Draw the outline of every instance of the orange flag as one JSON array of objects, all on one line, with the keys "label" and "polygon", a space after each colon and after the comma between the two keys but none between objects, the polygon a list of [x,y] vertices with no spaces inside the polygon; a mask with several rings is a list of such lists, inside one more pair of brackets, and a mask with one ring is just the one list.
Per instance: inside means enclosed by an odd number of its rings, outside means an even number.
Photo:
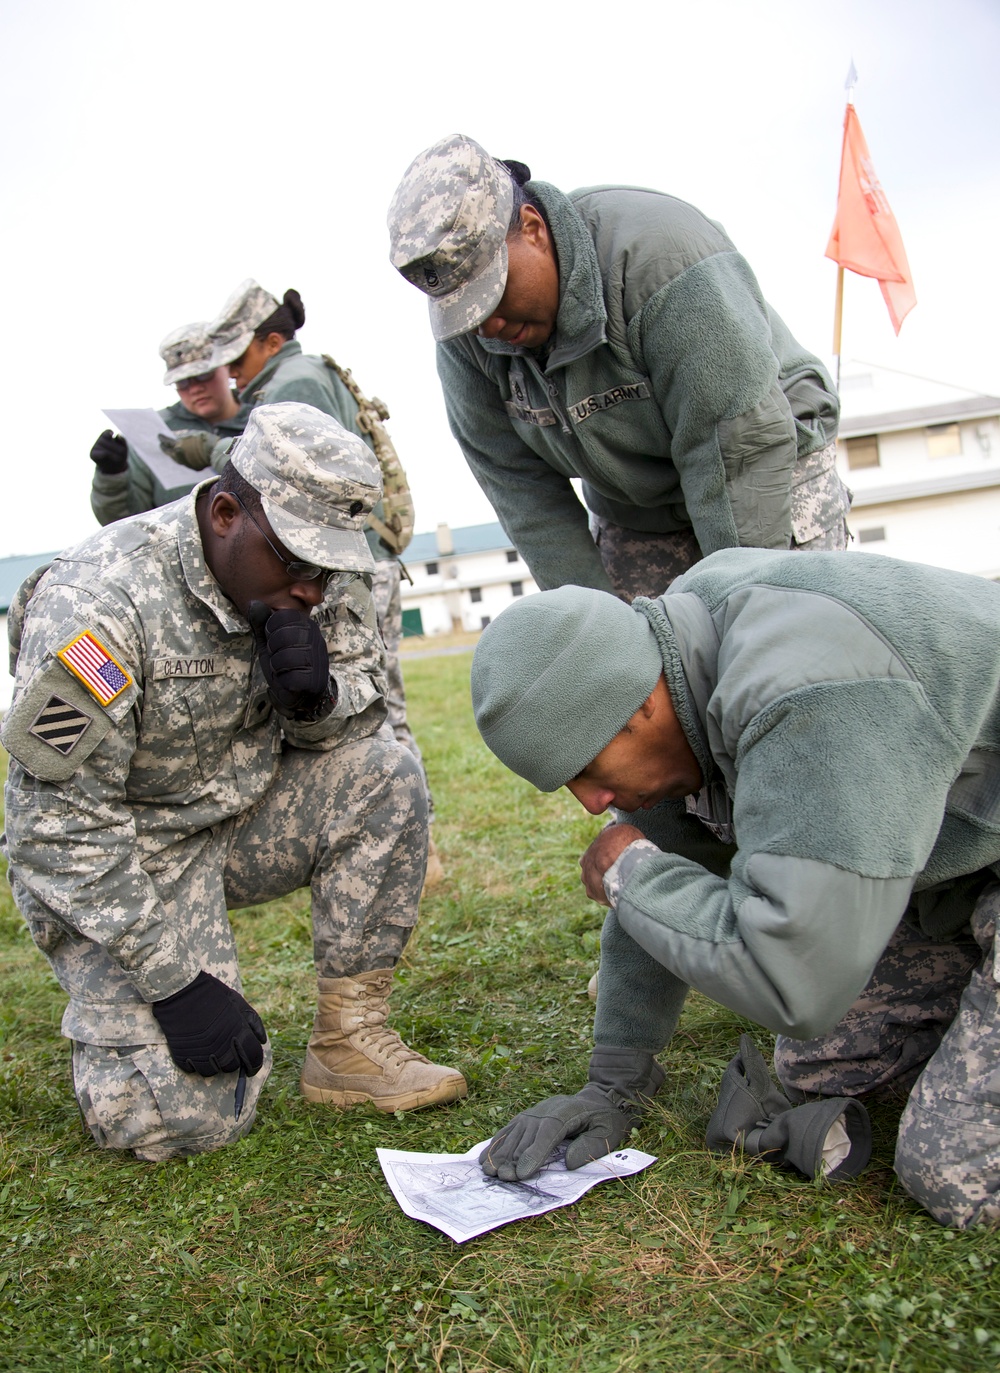
[{"label": "orange flag", "polygon": [[865,276],[878,279],[896,335],[906,316],[916,303],[910,270],[898,226],[874,169],[854,106],[849,103],[846,109],[837,212],[825,255],[843,267]]}]

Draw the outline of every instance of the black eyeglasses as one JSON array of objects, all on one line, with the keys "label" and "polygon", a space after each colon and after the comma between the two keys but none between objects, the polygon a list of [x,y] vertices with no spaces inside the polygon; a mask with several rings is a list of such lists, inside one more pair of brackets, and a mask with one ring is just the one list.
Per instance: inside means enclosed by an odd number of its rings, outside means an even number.
[{"label": "black eyeglasses", "polygon": [[245,504],[235,492],[227,492],[237,500],[244,512],[258,530],[276,556],[285,568],[287,575],[294,581],[312,581],[322,577],[326,586],[334,571],[308,562],[288,559],[283,554],[268,537]]}]

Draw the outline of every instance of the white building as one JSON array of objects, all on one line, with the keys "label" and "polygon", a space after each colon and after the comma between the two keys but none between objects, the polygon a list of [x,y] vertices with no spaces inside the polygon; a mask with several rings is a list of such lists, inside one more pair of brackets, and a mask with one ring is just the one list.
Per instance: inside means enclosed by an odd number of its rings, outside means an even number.
[{"label": "white building", "polygon": [[849,524],[855,537],[851,549],[877,552],[1000,580],[1000,399],[855,363],[841,379],[842,416],[838,444],[840,473],[854,494]]},{"label": "white building", "polygon": [[441,523],[435,532],[415,535],[402,557],[413,584],[404,579],[401,590],[404,634],[432,635],[455,631],[479,631],[516,598],[538,591],[526,566],[498,522],[452,529]]}]

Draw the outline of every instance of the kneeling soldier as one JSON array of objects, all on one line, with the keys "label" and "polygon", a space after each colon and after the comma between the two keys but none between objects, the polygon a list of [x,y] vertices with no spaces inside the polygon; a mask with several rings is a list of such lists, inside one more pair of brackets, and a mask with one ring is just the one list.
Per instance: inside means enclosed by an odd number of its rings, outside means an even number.
[{"label": "kneeling soldier", "polygon": [[319,1004],[300,1086],[308,1099],[340,1106],[368,1100],[386,1112],[453,1100],[466,1092],[463,1076],[412,1051],[385,1024],[393,967],[415,923],[426,857],[426,802],[417,764],[384,726],[384,661],[368,580],[372,565],[362,526],[381,489],[377,463],[365,444],[311,406],[288,402],[256,409],[225,470],[174,504],[116,523],[67,552],[23,584],[9,617],[17,689],[1,735],[11,758],[6,795],[6,848],[15,900],[70,1000],[61,1027],[73,1043],[76,1096],[97,1144],[156,1160],[215,1149],[248,1132],[272,1062],[262,1020],[243,997],[227,908],[263,902],[310,884]]}]

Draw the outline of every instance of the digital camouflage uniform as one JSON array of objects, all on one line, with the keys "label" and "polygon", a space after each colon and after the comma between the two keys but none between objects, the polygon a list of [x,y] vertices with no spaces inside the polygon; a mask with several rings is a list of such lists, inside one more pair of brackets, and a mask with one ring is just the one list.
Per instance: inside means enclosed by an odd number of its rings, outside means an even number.
[{"label": "digital camouflage uniform", "polygon": [[[6,794],[6,849],[15,900],[70,1000],[61,1028],[75,1042],[74,1071],[79,1102],[97,1141],[153,1159],[218,1147],[249,1128],[270,1061],[250,1080],[231,1073],[205,1079],[176,1069],[149,1003],[173,995],[204,969],[239,990],[241,981],[226,907],[255,903],[311,884],[315,962],[321,978],[392,966],[415,923],[426,850],[426,811],[421,780],[412,756],[384,728],[384,657],[366,572],[371,565],[359,531],[379,488],[378,467],[359,443],[344,458],[343,493],[353,513],[341,523],[358,534],[361,553],[335,577],[316,612],[329,650],[337,704],[316,724],[281,718],[272,707],[248,623],[222,592],[205,561],[195,509],[203,483],[183,500],[105,528],[26,581],[9,613],[16,695],[1,733],[11,758]],[[96,688],[80,677],[80,641],[103,676]],[[318,559],[307,528],[294,546],[298,557]],[[277,461],[295,463],[294,447]]]},{"label": "digital camouflage uniform", "polygon": [[[572,583],[625,594],[656,594],[698,557],[728,546],[844,548],[849,496],[834,467],[839,402],[822,363],[799,344],[763,297],[752,271],[720,226],[680,200],[649,190],[617,186],[590,187],[567,195],[545,182],[529,181],[524,191],[542,206],[557,260],[559,296],[555,331],[544,349],[531,350],[475,334],[500,301],[507,271],[506,236],[512,201],[510,175],[473,140],[455,134],[416,157],[389,207],[392,263],[412,283],[429,294],[440,376],[451,427],[471,468],[541,589]],[[579,477],[597,547],[570,479]]]}]

